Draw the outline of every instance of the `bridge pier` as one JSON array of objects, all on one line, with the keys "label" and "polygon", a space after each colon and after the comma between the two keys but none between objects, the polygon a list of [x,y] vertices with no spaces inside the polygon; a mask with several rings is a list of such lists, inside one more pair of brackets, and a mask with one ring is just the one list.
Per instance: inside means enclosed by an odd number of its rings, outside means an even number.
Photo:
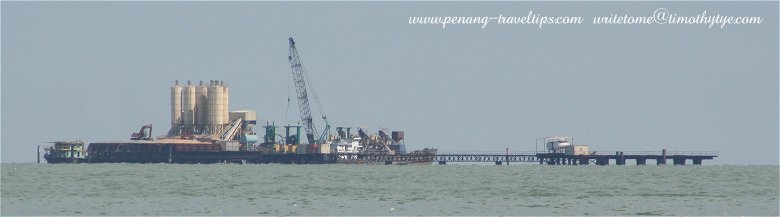
[{"label": "bridge pier", "polygon": [[656,159],[657,165],[665,165],[666,163],[666,159],[662,157],[663,158],[658,158]]},{"label": "bridge pier", "polygon": [[673,158],[673,164],[676,165],[685,165],[685,163],[686,159],[684,158]]},{"label": "bridge pier", "polygon": [[644,158],[637,158],[636,160],[636,164],[639,165],[646,165],[646,160],[648,159]]},{"label": "bridge pier", "polygon": [[495,161],[495,165],[503,165],[503,162],[501,161]]},{"label": "bridge pier", "polygon": [[693,164],[696,165],[701,165],[702,163],[702,159],[700,158],[697,158],[693,159]]},{"label": "bridge pier", "polygon": [[438,161],[438,164],[441,165],[446,165],[446,161]]},{"label": "bridge pier", "polygon": [[588,165],[589,163],[589,159],[585,158],[580,158],[578,164],[581,165]]},{"label": "bridge pier", "polygon": [[666,164],[667,156],[666,149],[662,149],[662,153],[661,158],[657,160],[657,164],[660,165],[664,165]]}]

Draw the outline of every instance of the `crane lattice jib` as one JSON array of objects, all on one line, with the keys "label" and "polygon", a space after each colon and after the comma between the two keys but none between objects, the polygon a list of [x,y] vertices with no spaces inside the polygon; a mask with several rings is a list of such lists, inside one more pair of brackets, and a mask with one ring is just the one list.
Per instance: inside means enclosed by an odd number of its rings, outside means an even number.
[{"label": "crane lattice jib", "polygon": [[298,105],[301,116],[301,120],[304,126],[305,131],[309,144],[314,144],[315,133],[317,132],[313,124],[311,114],[308,98],[307,91],[305,86],[304,75],[305,71],[301,64],[301,62],[296,48],[295,43],[291,36],[289,39],[289,54],[288,58],[291,65],[291,72],[295,83],[298,100]]}]

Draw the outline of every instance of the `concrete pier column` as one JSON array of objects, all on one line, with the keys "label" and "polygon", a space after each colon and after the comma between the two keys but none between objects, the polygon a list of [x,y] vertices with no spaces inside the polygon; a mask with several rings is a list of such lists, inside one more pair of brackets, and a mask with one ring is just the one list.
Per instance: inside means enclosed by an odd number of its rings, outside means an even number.
[{"label": "concrete pier column", "polygon": [[700,158],[695,158],[697,159],[693,159],[693,164],[696,165],[701,165],[702,163],[702,159]]},{"label": "concrete pier column", "polygon": [[446,165],[446,161],[438,161],[438,164],[441,165]]},{"label": "concrete pier column", "polygon": [[589,160],[586,158],[580,158],[578,164],[581,165],[587,165],[589,164]]},{"label": "concrete pier column", "polygon": [[621,150],[621,152],[618,152],[618,155],[616,159],[616,165],[625,165],[625,159],[624,154]]},{"label": "concrete pier column", "polygon": [[666,163],[666,159],[662,157],[661,158],[657,158],[656,161],[657,161],[657,165],[665,165]]},{"label": "concrete pier column", "polygon": [[495,165],[503,165],[503,162],[501,161],[495,161]]},{"label": "concrete pier column", "polygon": [[662,154],[661,159],[658,160],[658,165],[664,164],[665,166],[667,157],[667,153],[666,149],[662,149]]},{"label": "concrete pier column", "polygon": [[646,165],[646,159],[644,158],[637,158],[636,160],[636,164],[639,165]]},{"label": "concrete pier column", "polygon": [[545,158],[544,157],[540,157],[538,158],[539,160],[540,165],[544,164]]}]

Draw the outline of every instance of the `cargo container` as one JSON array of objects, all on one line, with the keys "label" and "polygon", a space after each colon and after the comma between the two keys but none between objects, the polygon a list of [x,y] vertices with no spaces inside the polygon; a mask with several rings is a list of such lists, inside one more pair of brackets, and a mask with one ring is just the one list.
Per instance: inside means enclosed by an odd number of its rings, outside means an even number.
[{"label": "cargo container", "polygon": [[241,144],[237,141],[219,141],[219,144],[222,151],[239,151],[240,145]]},{"label": "cargo container", "polygon": [[587,145],[571,145],[565,147],[565,154],[570,155],[589,155],[589,146]]}]

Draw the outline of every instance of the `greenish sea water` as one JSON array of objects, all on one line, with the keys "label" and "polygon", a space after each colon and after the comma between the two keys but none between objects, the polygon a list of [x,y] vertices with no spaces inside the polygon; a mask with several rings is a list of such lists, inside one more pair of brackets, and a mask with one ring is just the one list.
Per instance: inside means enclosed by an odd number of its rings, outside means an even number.
[{"label": "greenish sea water", "polygon": [[654,166],[556,166],[534,165],[491,166],[482,165],[408,166],[360,165],[287,165],[269,164],[255,165],[225,164],[199,165],[153,164],[2,164],[0,215],[11,215],[775,215],[779,215],[780,175],[778,166]]}]

